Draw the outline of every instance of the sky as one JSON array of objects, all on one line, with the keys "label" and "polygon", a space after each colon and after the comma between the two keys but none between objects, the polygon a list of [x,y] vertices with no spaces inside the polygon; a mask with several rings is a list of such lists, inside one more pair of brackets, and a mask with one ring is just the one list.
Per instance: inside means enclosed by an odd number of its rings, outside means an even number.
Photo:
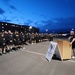
[{"label": "sky", "polygon": [[36,27],[40,29],[40,32],[54,32],[52,33],[60,32],[64,32],[72,30],[70,29],[75,29],[75,0],[0,0],[0,22],[5,22],[17,24],[21,25],[25,25],[32,26]]}]

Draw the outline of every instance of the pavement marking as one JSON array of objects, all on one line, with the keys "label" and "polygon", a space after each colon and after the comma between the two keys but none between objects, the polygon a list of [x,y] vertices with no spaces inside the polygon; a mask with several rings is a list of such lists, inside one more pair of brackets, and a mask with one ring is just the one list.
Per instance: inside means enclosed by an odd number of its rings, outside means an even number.
[{"label": "pavement marking", "polygon": [[35,54],[45,56],[45,54],[39,53],[32,51],[26,50],[22,50],[20,51],[25,51],[26,52]]},{"label": "pavement marking", "polygon": [[74,62],[75,64],[75,60],[67,60],[65,61],[62,62]]},{"label": "pavement marking", "polygon": [[[23,51],[30,53],[39,55],[44,56],[46,56],[46,54],[38,53],[33,51],[25,50],[20,50]],[[75,64],[75,61],[73,60],[67,60],[62,62],[74,62]]]},{"label": "pavement marking", "polygon": [[37,45],[40,46],[49,47],[49,44],[48,46],[44,45]]}]

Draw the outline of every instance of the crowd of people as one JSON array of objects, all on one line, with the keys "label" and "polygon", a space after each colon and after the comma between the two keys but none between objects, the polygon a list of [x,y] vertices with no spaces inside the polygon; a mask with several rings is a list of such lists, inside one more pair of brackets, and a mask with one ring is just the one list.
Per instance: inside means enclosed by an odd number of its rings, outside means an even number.
[{"label": "crowd of people", "polygon": [[[14,50],[17,51],[15,50],[21,49],[19,48],[25,49],[25,45],[39,43],[39,42],[48,41],[52,41],[53,39],[53,35],[51,34],[43,33],[39,34],[41,33],[29,33],[19,32],[17,31],[13,32],[9,30],[7,31],[1,32],[0,35],[0,55],[8,53]],[[71,31],[70,33],[70,37],[68,38],[70,42],[70,45],[72,45],[72,58],[75,58],[75,35],[74,31]]]},{"label": "crowd of people", "polygon": [[41,42],[49,40],[49,41],[53,40],[53,38],[52,34],[45,34],[41,33],[43,34],[35,33],[29,33],[17,32],[19,31],[12,32],[9,30],[7,31],[1,32],[0,35],[0,55],[8,53],[14,50],[16,50],[21,49],[19,48],[25,49],[25,45],[38,43]]}]

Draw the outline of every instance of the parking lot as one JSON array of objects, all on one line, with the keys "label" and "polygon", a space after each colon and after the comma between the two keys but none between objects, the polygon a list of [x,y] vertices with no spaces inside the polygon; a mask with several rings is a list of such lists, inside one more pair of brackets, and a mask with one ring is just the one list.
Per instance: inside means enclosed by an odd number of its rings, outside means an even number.
[{"label": "parking lot", "polygon": [[73,60],[67,60],[63,61],[55,59],[51,59],[53,60],[50,62],[47,61],[45,57],[46,53],[47,53],[48,47],[50,42],[48,41],[44,42],[38,43],[37,44],[33,44],[25,45],[25,48],[27,49],[22,49],[8,53],[9,54],[4,54],[1,56],[0,57],[0,75],[75,75],[75,61]]}]

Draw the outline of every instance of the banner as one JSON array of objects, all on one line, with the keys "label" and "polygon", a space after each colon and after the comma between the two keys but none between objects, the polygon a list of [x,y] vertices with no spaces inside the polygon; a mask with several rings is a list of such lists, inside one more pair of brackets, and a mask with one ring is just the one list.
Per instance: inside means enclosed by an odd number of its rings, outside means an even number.
[{"label": "banner", "polygon": [[54,54],[57,44],[56,42],[51,41],[46,55],[46,59],[50,62]]}]

